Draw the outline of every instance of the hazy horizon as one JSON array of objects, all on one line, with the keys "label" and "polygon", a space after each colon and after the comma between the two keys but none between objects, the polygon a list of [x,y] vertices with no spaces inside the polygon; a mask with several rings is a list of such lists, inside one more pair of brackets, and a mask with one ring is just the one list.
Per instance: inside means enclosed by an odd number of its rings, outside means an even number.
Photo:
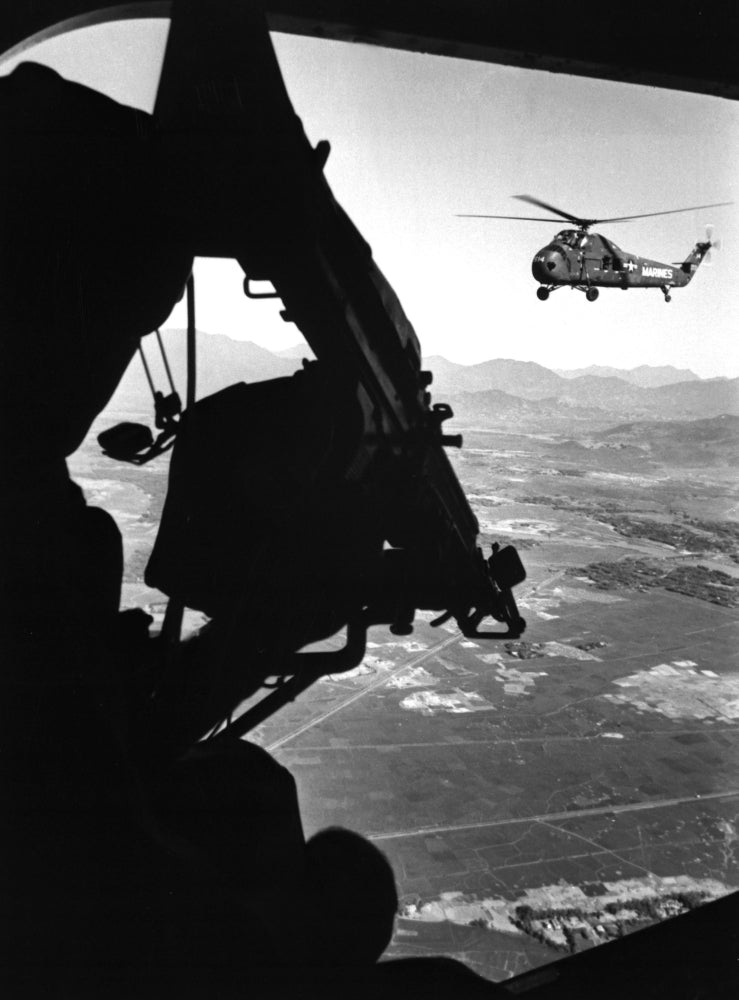
[{"label": "hazy horizon", "polygon": [[[688,371],[702,380],[709,380],[717,378],[730,379],[739,377],[722,373],[717,375],[702,375],[693,369],[683,365],[663,364],[637,364],[629,367],[586,362],[570,367],[560,365],[554,368],[532,359],[528,360],[517,358],[502,354],[491,355],[478,361],[466,362],[456,360],[450,356],[451,352],[443,354],[437,353],[431,354],[424,351],[422,355],[423,359],[440,358],[448,362],[466,367],[470,367],[491,361],[508,360],[537,364],[552,371],[571,371],[595,367],[610,368],[626,372],[630,372],[640,368],[671,368],[677,371]],[[250,344],[278,356],[287,352],[296,352],[304,345],[307,351],[312,350],[306,341],[297,340],[281,347],[243,338],[233,337],[228,334],[204,329],[198,325],[197,333],[204,336],[222,336],[236,343]],[[184,332],[184,327],[168,324],[161,329],[162,333]],[[137,363],[135,358],[133,363]]]}]

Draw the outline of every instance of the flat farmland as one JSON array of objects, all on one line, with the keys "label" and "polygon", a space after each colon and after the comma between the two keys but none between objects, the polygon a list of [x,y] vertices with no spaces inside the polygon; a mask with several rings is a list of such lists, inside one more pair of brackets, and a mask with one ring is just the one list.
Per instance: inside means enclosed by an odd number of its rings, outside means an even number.
[{"label": "flat farmland", "polygon": [[[362,666],[322,680],[248,736],[269,749],[296,777],[306,834],[336,823],[365,833],[386,853],[395,871],[402,906],[389,955],[453,954],[490,979],[500,980],[578,949],[569,920],[583,920],[582,939],[588,946],[640,926],[639,900],[656,919],[739,888],[739,691],[736,534],[739,491],[726,470],[671,468],[553,436],[472,432],[465,433],[467,448],[452,458],[481,526],[482,541],[517,544],[529,576],[516,595],[529,628],[519,641],[463,638],[452,623],[433,629],[429,613],[419,613],[413,635],[399,639],[380,627],[372,629]],[[141,573],[163,496],[166,465],[142,470],[107,464],[82,450],[76,469],[89,496],[117,511],[127,550],[125,599],[161,616],[164,597],[143,587]],[[522,906],[534,914],[534,923],[521,920]]]},{"label": "flat farmland", "polygon": [[[375,628],[364,665],[352,674],[326,679],[251,736],[272,750],[298,780],[306,833],[332,823],[349,826],[370,836],[393,863],[401,896],[401,913],[389,955],[449,953],[495,980],[560,956],[563,949],[553,938],[539,940],[516,925],[516,909],[523,903],[554,913],[572,904],[564,889],[589,900],[597,927],[612,900],[649,899],[656,908],[689,891],[706,900],[739,887],[739,674],[736,656],[739,622],[735,609],[658,586],[597,586],[585,568],[592,563],[646,560],[665,567],[697,565],[696,556],[664,541],[623,535],[609,521],[624,515],[678,524],[691,517],[727,518],[738,501],[730,483],[651,469],[640,475],[547,464],[537,438],[503,458],[493,448],[464,453],[455,463],[480,521],[484,539],[516,542],[529,573],[518,600],[529,627],[520,642],[461,638],[450,625],[435,630],[421,614],[413,636],[401,641]],[[736,579],[737,564],[718,548],[701,553],[701,561]],[[618,934],[641,925],[624,922]]]}]

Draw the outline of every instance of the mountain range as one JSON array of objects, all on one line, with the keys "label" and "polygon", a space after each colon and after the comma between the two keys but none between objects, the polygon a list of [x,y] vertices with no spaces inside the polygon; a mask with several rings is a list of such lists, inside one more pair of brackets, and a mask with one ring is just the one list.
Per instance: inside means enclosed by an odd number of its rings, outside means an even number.
[{"label": "mountain range", "polygon": [[616,420],[683,419],[708,418],[725,414],[739,415],[739,379],[718,378],[702,380],[692,372],[682,381],[683,370],[667,367],[651,369],[647,366],[629,371],[601,368],[602,374],[572,372],[565,376],[533,362],[497,359],[470,366],[456,364],[441,357],[429,357],[423,363],[434,373],[432,388],[434,395],[451,403],[458,418],[465,422],[491,424],[509,417],[538,425],[528,429],[545,429],[548,422],[555,421],[551,429],[562,429],[561,425],[591,421],[612,423]]},{"label": "mountain range", "polygon": [[737,445],[739,438],[739,417],[725,414],[717,417],[688,421],[645,421],[619,425],[593,435],[592,443],[612,448],[625,449],[638,448],[649,453],[652,457],[666,464],[719,465],[725,463],[736,467]]},{"label": "mountain range", "polygon": [[[685,369],[643,366],[629,371],[596,367],[559,373],[535,363],[499,358],[473,365],[461,365],[436,355],[424,359],[424,367],[433,371],[432,393],[434,401],[450,402],[461,423],[488,426],[526,425],[523,429],[561,429],[563,424],[579,426],[589,423],[605,428],[616,423],[644,420],[697,420],[725,415],[739,415],[739,379],[718,378],[704,379]],[[288,375],[301,368],[302,359],[314,356],[307,345],[298,345],[275,353],[249,342],[233,340],[223,335],[198,334],[197,398],[207,395],[237,381],[256,381]],[[135,357],[109,405],[113,410],[145,412],[151,408],[151,395],[140,359]],[[162,333],[168,359],[180,398],[185,398],[186,342],[184,331],[170,330]],[[148,336],[142,344],[158,389],[169,391],[155,339]]]},{"label": "mountain range", "polygon": [[554,369],[557,375],[570,379],[590,375],[602,377],[617,377],[632,384],[646,388],[698,380],[699,376],[688,369],[679,369],[672,366],[654,366],[642,365],[628,370],[624,370],[608,366],[592,365],[588,367],[570,370]]},{"label": "mountain range", "polygon": [[[197,341],[197,363],[196,392],[197,398],[202,398],[238,381],[253,382],[289,375],[301,368],[301,357],[314,357],[310,349],[306,344],[301,352],[298,346],[283,354],[269,351],[249,341],[237,341],[223,335],[202,334],[199,330]],[[153,407],[152,396],[140,357],[135,356],[109,404],[110,409],[122,411],[145,412]],[[185,330],[163,330],[162,338],[175,386],[184,405],[186,395],[187,348]],[[156,388],[168,394],[170,389],[156,340],[152,335],[141,342]]]}]

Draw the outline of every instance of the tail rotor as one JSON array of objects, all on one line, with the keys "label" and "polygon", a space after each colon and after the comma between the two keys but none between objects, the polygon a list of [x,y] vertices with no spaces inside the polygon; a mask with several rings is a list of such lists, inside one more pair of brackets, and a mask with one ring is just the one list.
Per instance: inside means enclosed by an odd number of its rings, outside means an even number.
[{"label": "tail rotor", "polygon": [[721,239],[714,239],[714,226],[711,224],[706,224],[706,241],[708,244],[708,250],[703,260],[703,265],[711,266],[713,262],[712,259],[712,252],[721,248]]}]

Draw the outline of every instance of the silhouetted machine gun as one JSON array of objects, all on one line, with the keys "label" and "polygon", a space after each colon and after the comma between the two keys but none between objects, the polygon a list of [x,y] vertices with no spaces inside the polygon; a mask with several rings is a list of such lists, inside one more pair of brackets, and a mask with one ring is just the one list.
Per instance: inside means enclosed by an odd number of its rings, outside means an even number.
[{"label": "silhouetted machine gun", "polygon": [[[216,663],[234,660],[237,647],[250,649],[246,671],[254,683],[275,675],[277,690],[238,723],[242,733],[325,673],[349,669],[361,662],[368,625],[385,622],[398,635],[410,633],[417,608],[438,610],[440,621],[453,617],[466,635],[517,637],[525,628],[511,591],[526,575],[514,547],[497,547],[486,559],[478,545],[478,524],[443,448],[462,444],[442,428],[452,412],[448,405],[430,402],[431,373],[422,371],[419,342],[394,292],[374,262],[370,248],[335,199],[322,172],[330,150],[327,141],[312,149],[291,107],[263,24],[228,4],[224,21],[198,12],[196,4],[176,7],[154,116],[162,134],[162,165],[168,177],[164,208],[198,253],[236,257],[246,271],[245,294],[255,296],[253,281],[270,281],[284,306],[283,318],[299,327],[318,359],[290,378],[234,386],[189,406],[180,424],[161,527],[145,578],[179,605],[202,610],[213,618],[204,638]],[[348,628],[346,646],[336,653],[296,652],[306,645]],[[486,617],[506,626],[494,632],[480,627]],[[236,15],[239,30],[223,30]]]}]

